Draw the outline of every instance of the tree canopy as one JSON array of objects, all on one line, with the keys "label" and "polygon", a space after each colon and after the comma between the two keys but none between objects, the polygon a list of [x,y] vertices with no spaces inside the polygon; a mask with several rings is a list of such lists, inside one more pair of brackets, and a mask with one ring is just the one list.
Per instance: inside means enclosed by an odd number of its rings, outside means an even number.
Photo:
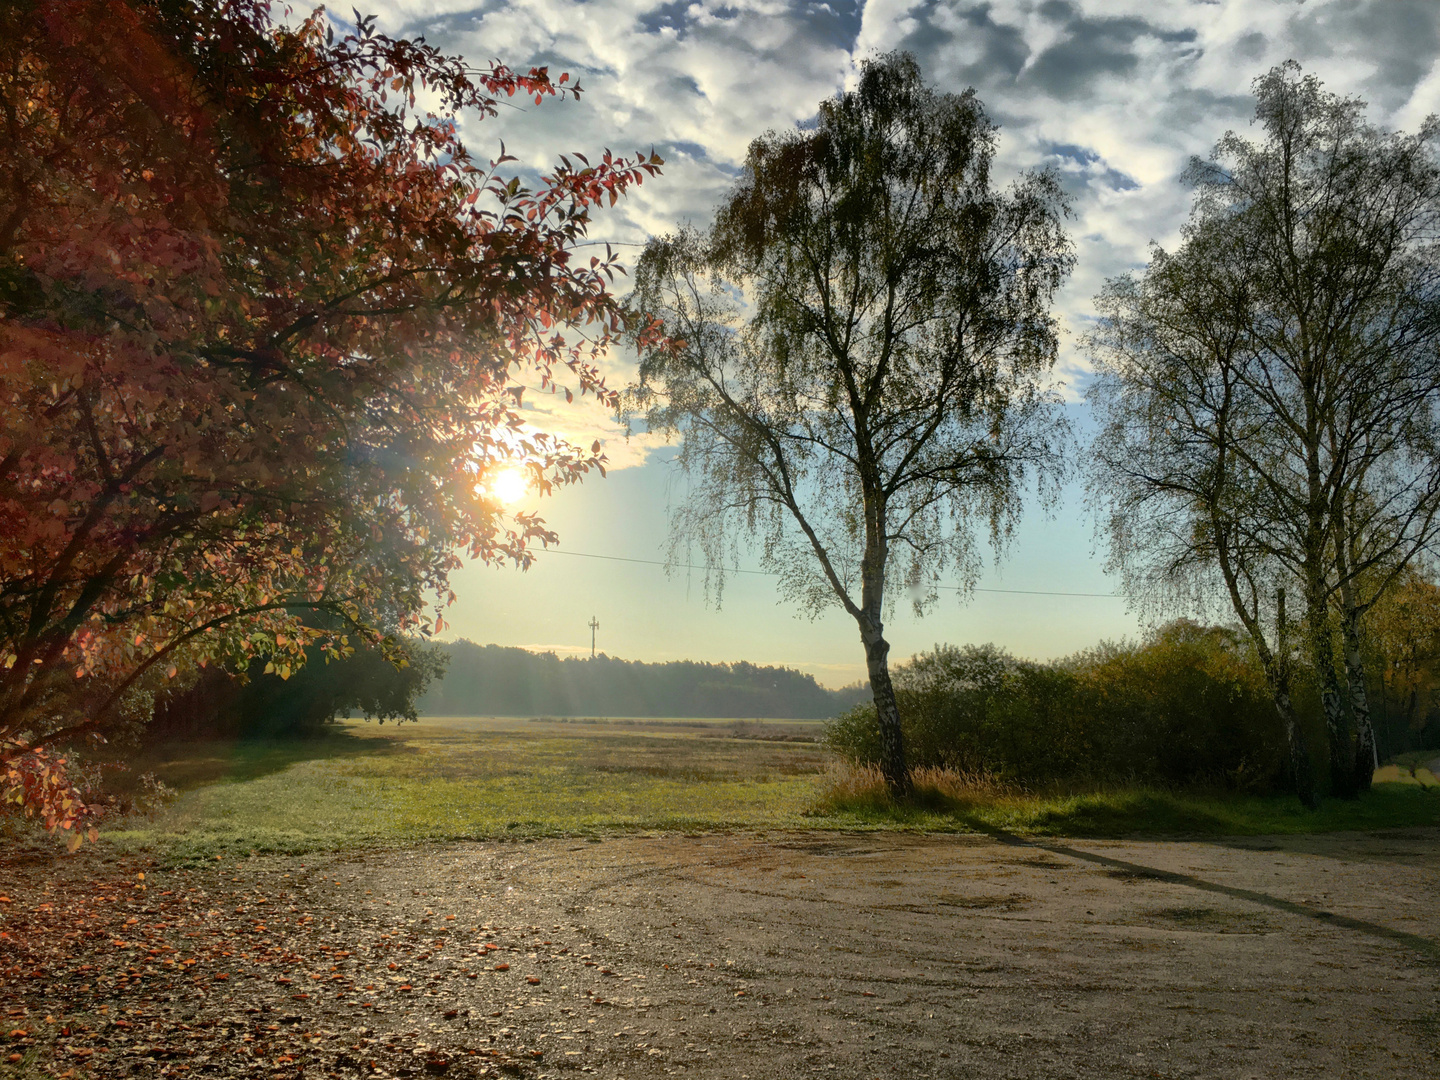
[{"label": "tree canopy", "polygon": [[[438,628],[457,554],[525,562],[527,544],[551,536],[534,517],[509,518],[484,489],[487,473],[518,461],[541,489],[604,466],[598,451],[526,431],[517,410],[526,384],[552,392],[562,371],[577,390],[612,400],[592,361],[622,327],[610,259],[576,256],[592,208],[658,170],[659,157],[562,160],[533,189],[502,173],[511,159],[475,160],[458,136],[457,117],[493,115],[498,98],[577,96],[566,75],[474,67],[419,40],[390,39],[368,19],[342,34],[321,13],[276,23],[265,0],[33,0],[0,8],[0,491],[0,758],[14,774],[45,744],[98,734],[183,665],[263,657],[268,671],[289,675],[313,646],[345,652],[349,635],[380,641],[370,613],[385,608],[406,632]],[[333,615],[349,632],[319,630],[314,611]]]},{"label": "tree canopy", "polygon": [[1064,429],[1044,381],[1054,360],[1057,335],[1049,304],[1073,259],[1061,222],[1066,206],[1053,176],[1029,173],[1001,192],[990,185],[996,133],[973,93],[945,94],[926,86],[912,56],[893,54],[863,64],[857,88],[821,105],[814,129],[765,134],[751,145],[742,177],[721,206],[709,234],[689,230],[651,241],[636,269],[636,304],[659,317],[672,344],[644,349],[636,398],[650,428],[682,437],[679,462],[691,478],[690,500],[673,521],[677,544],[697,543],[721,584],[730,547],[743,536],[758,540],[764,564],[781,575],[781,591],[813,612],[837,604],[855,619],[865,648],[892,787],[904,789],[908,776],[888,673],[883,619],[897,589],[907,589],[919,609],[933,602],[942,580],[973,581],[978,565],[976,528],[1001,541],[1014,521],[1026,481],[1056,477]]},{"label": "tree canopy", "polygon": [[[1181,245],[1172,253],[1157,248],[1144,275],[1113,280],[1099,299],[1102,321],[1089,342],[1099,368],[1091,396],[1103,423],[1095,445],[1093,487],[1107,522],[1113,562],[1133,596],[1222,597],[1254,639],[1291,736],[1300,797],[1313,803],[1307,757],[1289,702],[1290,649],[1302,643],[1321,687],[1330,750],[1332,790],[1344,795],[1368,784],[1376,762],[1360,650],[1359,620],[1410,563],[1434,543],[1440,506],[1440,256],[1440,167],[1435,154],[1440,125],[1433,117],[1414,136],[1384,132],[1365,123],[1362,102],[1335,97],[1290,62],[1255,80],[1256,119],[1265,133],[1261,144],[1227,133],[1210,162],[1196,162],[1188,174],[1197,192]],[[1285,590],[1302,601],[1302,635],[1288,639]],[[1347,694],[1336,675],[1336,615],[1343,631]]]}]

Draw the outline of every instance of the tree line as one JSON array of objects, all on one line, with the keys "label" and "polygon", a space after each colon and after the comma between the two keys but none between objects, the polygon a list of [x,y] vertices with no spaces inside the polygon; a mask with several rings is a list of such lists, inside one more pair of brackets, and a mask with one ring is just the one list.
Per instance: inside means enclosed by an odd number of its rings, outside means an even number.
[{"label": "tree line", "polygon": [[[1039,785],[1073,789],[1095,784],[1145,784],[1218,788],[1259,794],[1284,790],[1292,781],[1288,730],[1275,708],[1263,666],[1244,628],[1179,619],[1156,628],[1138,642],[1104,643],[1046,663],[1019,658],[993,645],[939,646],[897,666],[894,679],[910,764],[987,777],[1018,787]],[[1411,577],[1369,620],[1360,645],[1367,663],[1377,745],[1383,755],[1440,750],[1440,587]],[[859,765],[878,765],[883,758],[873,704],[861,703],[826,725],[826,742],[845,758]],[[1293,709],[1315,752],[1325,729],[1321,699],[1324,680],[1302,660],[1293,674]]]},{"label": "tree line", "polygon": [[831,690],[819,685],[811,675],[788,668],[742,662],[713,664],[688,661],[646,663],[607,657],[566,657],[462,640],[432,647],[446,657],[445,673],[416,704],[422,714],[441,715],[800,718],[828,719],[853,703],[865,690]]},{"label": "tree line", "polygon": [[416,721],[422,716],[631,717],[756,718],[830,719],[869,694],[862,684],[836,691],[820,686],[811,675],[787,668],[741,662],[713,664],[685,661],[647,664],[600,655],[592,659],[469,642],[435,643],[412,637],[399,639],[388,649],[360,646],[343,658],[329,657],[316,648],[303,666],[290,674],[240,672],[217,664],[179,677],[154,696],[149,711],[112,735],[117,739],[154,745],[177,739],[305,738],[323,734],[335,722],[355,716],[380,722]]}]

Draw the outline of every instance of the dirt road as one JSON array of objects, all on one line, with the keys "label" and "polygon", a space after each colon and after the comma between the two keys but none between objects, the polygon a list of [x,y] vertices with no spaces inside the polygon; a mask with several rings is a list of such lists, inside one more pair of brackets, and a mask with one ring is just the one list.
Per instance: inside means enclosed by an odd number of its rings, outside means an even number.
[{"label": "dirt road", "polygon": [[[95,1033],[86,1067],[98,1076],[187,1071],[225,1075],[480,1075],[752,1078],[821,1077],[1426,1077],[1440,1074],[1440,832],[1428,831],[1226,842],[1021,842],[1011,838],[858,834],[666,836],[476,845],[295,860],[250,859],[237,869],[152,875],[152,889],[206,895],[206,928],[229,919],[227,960],[202,958],[183,983],[123,961],[134,1015],[157,1026],[167,1010],[184,1010],[186,1033],[166,1045],[189,1047],[159,1061],[138,1041]],[[288,938],[296,980],[312,969],[306,989],[243,967],[243,932],[263,913],[310,936],[311,952]],[[35,979],[0,987],[0,997],[45,1008]],[[192,924],[147,907],[171,933]],[[100,972],[86,971],[86,991],[111,986]],[[228,964],[230,982],[214,982],[208,964]]]}]

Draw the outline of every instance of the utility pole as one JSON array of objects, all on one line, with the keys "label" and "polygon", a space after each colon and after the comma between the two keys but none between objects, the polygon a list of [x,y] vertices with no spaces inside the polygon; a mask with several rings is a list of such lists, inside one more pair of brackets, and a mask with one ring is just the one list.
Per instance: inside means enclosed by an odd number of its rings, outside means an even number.
[{"label": "utility pole", "polygon": [[595,642],[596,643],[595,633],[600,625],[597,618],[593,614],[589,625],[592,631],[592,659],[594,659],[596,654]]}]

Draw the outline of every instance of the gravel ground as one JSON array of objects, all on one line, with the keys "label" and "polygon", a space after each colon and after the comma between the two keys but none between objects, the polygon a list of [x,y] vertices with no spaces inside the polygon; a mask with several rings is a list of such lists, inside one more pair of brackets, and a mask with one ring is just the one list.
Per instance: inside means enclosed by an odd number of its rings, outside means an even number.
[{"label": "gravel ground", "polygon": [[0,995],[13,1061],[0,1052],[0,1075],[444,1076],[785,1077],[1440,1077],[1440,831],[1408,830],[1379,834],[1192,842],[1021,841],[1007,837],[823,834],[666,836],[480,844],[290,859],[256,858],[202,869],[166,870],[89,855],[60,861],[14,859],[0,867]]}]

